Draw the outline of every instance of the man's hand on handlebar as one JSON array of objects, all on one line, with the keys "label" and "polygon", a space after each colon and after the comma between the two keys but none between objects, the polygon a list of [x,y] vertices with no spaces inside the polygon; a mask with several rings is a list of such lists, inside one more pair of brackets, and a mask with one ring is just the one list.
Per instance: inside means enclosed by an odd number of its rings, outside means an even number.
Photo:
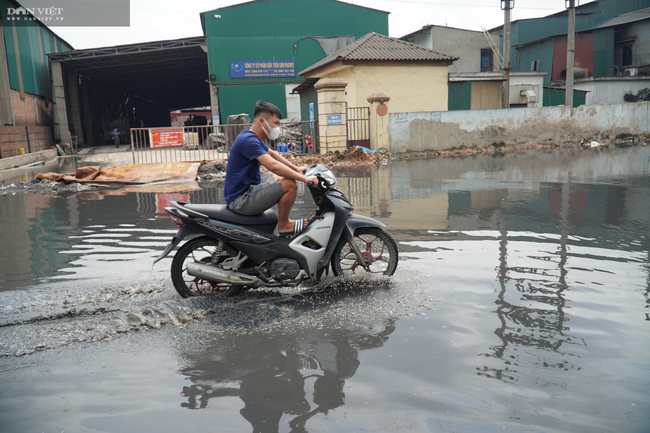
[{"label": "man's hand on handlebar", "polygon": [[315,176],[307,176],[304,182],[309,186],[317,186],[319,183],[319,181],[317,177]]}]

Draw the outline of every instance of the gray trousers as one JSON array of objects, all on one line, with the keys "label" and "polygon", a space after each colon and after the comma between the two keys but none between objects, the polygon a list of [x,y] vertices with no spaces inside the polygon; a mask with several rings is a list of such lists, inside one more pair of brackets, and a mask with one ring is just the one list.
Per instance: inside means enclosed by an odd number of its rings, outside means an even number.
[{"label": "gray trousers", "polygon": [[255,185],[251,185],[243,195],[239,197],[229,204],[229,208],[235,212],[244,215],[256,215],[262,213],[277,203],[284,194],[282,186],[272,174],[268,174],[262,179],[260,184]]}]

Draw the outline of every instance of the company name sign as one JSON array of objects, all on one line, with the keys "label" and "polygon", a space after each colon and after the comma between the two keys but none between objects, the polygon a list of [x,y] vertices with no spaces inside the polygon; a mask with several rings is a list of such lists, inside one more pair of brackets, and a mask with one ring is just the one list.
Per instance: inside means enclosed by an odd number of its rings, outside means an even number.
[{"label": "company name sign", "polygon": [[274,61],[230,61],[230,78],[237,78],[281,77],[295,77],[295,61],[291,60],[281,61]]}]

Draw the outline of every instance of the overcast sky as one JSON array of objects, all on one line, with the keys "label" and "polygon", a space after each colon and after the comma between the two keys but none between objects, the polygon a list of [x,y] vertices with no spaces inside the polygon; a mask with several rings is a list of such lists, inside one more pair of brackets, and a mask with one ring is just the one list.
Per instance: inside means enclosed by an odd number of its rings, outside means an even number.
[{"label": "overcast sky", "polygon": [[[246,1],[210,0],[131,0],[130,27],[52,27],[53,31],[77,49],[102,47],[196,36],[202,35],[199,13],[222,7],[242,3]],[[389,19],[389,28],[390,36],[399,37],[417,30],[426,24],[440,25],[473,30],[481,30],[482,25],[489,29],[503,24],[504,15],[500,8],[501,0],[350,0],[349,3],[390,12]],[[515,0],[515,7],[512,11],[512,20],[544,16],[564,10],[565,0]],[[29,0],[18,1],[28,7]],[[580,4],[590,3],[581,0]]]}]

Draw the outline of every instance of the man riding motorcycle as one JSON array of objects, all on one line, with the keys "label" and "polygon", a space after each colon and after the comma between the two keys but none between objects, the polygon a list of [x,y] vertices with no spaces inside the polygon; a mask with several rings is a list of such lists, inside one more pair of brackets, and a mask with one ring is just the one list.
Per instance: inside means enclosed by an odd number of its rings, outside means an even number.
[{"label": "man riding motorcycle", "polygon": [[[225,199],[231,210],[242,215],[256,215],[261,214],[274,205],[278,204],[278,233],[283,236],[294,236],[303,231],[308,225],[308,219],[290,220],[289,215],[297,194],[297,181],[318,185],[318,178],[314,176],[308,177],[304,175],[306,167],[297,167],[277,152],[266,145],[263,140],[276,140],[280,134],[281,111],[273,104],[260,100],[256,104],[252,126],[238,135],[232,146],[227,166],[224,190]],[[262,165],[272,173],[261,178],[260,165]]]}]

